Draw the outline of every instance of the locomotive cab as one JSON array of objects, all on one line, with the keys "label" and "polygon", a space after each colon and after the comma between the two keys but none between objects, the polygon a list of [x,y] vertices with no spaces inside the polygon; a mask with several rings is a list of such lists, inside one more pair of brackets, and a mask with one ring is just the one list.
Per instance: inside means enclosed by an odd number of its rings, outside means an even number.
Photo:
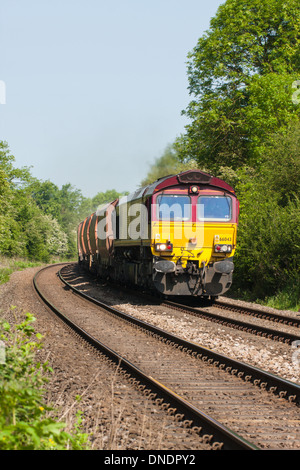
[{"label": "locomotive cab", "polygon": [[198,295],[215,297],[228,290],[232,282],[232,273],[234,269],[233,258],[236,246],[236,236],[238,209],[238,203],[236,197],[229,191],[205,185],[180,184],[182,185],[166,188],[154,195],[152,199],[151,248],[154,259],[153,281],[157,290],[168,295]]}]

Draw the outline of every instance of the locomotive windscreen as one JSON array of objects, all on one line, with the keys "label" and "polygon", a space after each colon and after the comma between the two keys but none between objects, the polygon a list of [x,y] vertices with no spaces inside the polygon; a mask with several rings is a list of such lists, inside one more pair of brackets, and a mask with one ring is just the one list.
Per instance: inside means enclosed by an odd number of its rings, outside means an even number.
[{"label": "locomotive windscreen", "polygon": [[175,195],[162,195],[157,197],[158,211],[158,220],[169,220],[180,221],[189,220],[191,216],[191,200],[189,196]]},{"label": "locomotive windscreen", "polygon": [[223,221],[227,222],[231,219],[232,215],[232,201],[230,197],[222,196],[201,196],[198,198],[197,209],[197,216],[200,221]]}]

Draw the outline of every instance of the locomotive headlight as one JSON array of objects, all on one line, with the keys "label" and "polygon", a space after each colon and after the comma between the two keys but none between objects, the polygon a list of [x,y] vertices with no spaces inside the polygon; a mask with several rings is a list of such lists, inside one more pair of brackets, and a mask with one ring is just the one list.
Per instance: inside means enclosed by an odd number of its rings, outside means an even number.
[{"label": "locomotive headlight", "polygon": [[215,245],[215,252],[219,253],[223,252],[221,253],[230,253],[232,250],[232,245],[223,245],[217,244],[219,245]]},{"label": "locomotive headlight", "polygon": [[171,252],[173,249],[173,245],[171,243],[167,242],[168,243],[159,243],[155,244],[155,251],[162,251]]},{"label": "locomotive headlight", "polygon": [[199,189],[198,186],[191,186],[189,191],[191,191],[189,192],[193,194],[197,194],[199,193]]}]

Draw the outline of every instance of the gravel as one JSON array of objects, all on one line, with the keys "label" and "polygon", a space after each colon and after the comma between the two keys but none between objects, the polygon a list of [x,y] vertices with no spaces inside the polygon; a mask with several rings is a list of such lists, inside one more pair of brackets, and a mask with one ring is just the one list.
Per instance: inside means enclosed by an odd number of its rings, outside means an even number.
[{"label": "gravel", "polygon": [[[54,406],[59,420],[67,423],[67,431],[74,423],[76,412],[80,410],[83,414],[83,431],[91,434],[91,448],[98,450],[201,450],[209,447],[201,442],[199,437],[180,427],[156,405],[144,397],[103,358],[90,351],[73,335],[60,322],[40,301],[32,286],[33,275],[41,268],[31,268],[11,274],[10,282],[0,286],[0,316],[13,323],[23,321],[25,312],[29,311],[36,316],[35,330],[44,335],[44,347],[39,353],[38,359],[47,360],[54,371],[47,386],[46,400]],[[260,368],[294,382],[300,383],[300,356],[297,349],[285,344],[259,337],[176,311],[162,305],[155,305],[101,282],[92,279],[88,282],[83,278],[78,278],[75,283],[77,287],[127,313],[215,351],[222,353]],[[13,305],[17,307],[13,313],[10,307]],[[57,295],[63,295],[63,291]]]},{"label": "gravel", "polygon": [[[210,321],[170,309],[166,306],[152,305],[138,297],[119,290],[108,285],[104,282],[91,280],[87,281],[83,278],[76,278],[76,287],[104,302],[112,305],[116,308],[165,330],[220,353],[228,355],[235,359],[242,361],[296,383],[300,383],[300,348],[271,340],[214,323]],[[297,315],[297,312],[283,312],[276,310],[277,313]],[[240,305],[254,305],[239,300]],[[266,311],[276,311],[266,307]],[[221,311],[222,315],[226,316],[226,311]],[[247,322],[251,322],[251,318],[247,317]],[[274,328],[281,327],[273,323]],[[230,299],[225,300],[230,304]]]},{"label": "gravel", "polygon": [[[56,316],[43,305],[34,290],[32,283],[33,276],[41,268],[32,268],[12,274],[9,282],[0,286],[0,316],[13,324],[23,321],[26,312],[30,312],[36,317],[35,330],[43,335],[43,348],[38,353],[38,360],[47,361],[54,371],[46,388],[45,401],[54,408],[52,415],[66,424],[66,430],[71,431],[76,421],[76,412],[81,411],[83,419],[82,431],[90,434],[90,448],[95,450],[209,450],[210,446],[202,442],[199,435],[180,426],[157,405],[145,397],[124,378],[106,359],[89,349],[58,320]],[[63,289],[56,295],[64,296]],[[17,306],[12,312],[11,306]]]}]

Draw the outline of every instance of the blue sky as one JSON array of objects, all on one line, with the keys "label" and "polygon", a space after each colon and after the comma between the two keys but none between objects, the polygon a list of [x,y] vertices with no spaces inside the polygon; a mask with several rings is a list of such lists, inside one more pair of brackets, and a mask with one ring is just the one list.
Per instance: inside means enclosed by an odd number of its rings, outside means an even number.
[{"label": "blue sky", "polygon": [[182,133],[187,122],[181,114],[189,102],[186,62],[188,52],[194,48],[198,39],[209,27],[210,20],[224,1],[184,0],[120,1],[80,0],[0,0],[0,80],[6,84],[6,104],[0,104],[0,139],[8,142],[16,167],[31,166],[31,174],[41,180],[49,179],[60,187],[67,182],[81,190],[84,196],[91,197],[99,192],[114,188],[118,191],[134,191],[146,175],[150,164]]}]

